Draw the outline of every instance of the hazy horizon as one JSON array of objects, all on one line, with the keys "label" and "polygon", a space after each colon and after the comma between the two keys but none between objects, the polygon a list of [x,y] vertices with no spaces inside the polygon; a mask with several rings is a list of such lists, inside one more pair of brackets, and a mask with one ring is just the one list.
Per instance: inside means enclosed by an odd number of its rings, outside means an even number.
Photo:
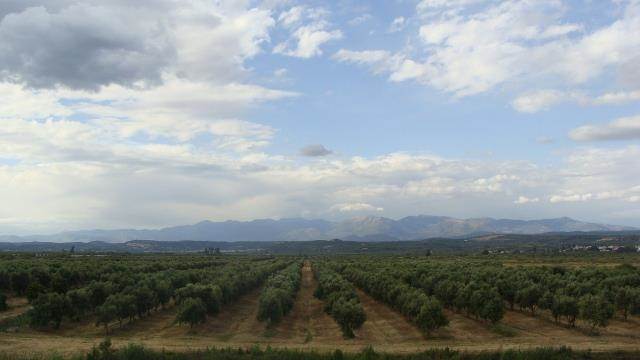
[{"label": "hazy horizon", "polygon": [[542,221],[549,220],[568,219],[584,223],[588,223],[601,225],[634,227],[629,225],[618,224],[587,221],[570,217],[546,218],[504,218],[484,217],[462,218],[452,217],[444,215],[420,214],[415,214],[399,217],[388,217],[377,215],[362,215],[336,219],[322,218],[317,217],[313,218],[297,217],[267,218],[261,218],[242,220],[235,219],[217,220],[203,219],[193,223],[172,224],[156,227],[140,227],[118,228],[87,228],[65,229],[54,232],[46,232],[0,233],[0,236],[14,236],[25,237],[51,235],[63,233],[74,232],[111,231],[144,231],[148,230],[153,231],[168,229],[185,226],[191,226],[206,222],[219,223],[233,222],[244,223],[250,223],[256,221],[274,221],[276,222],[286,220],[323,221],[331,223],[338,223],[369,219],[388,219],[394,221],[398,221],[406,218],[417,217],[439,217],[465,221],[486,219],[516,221]]},{"label": "hazy horizon", "polygon": [[208,220],[304,217],[336,220],[369,215],[396,218],[418,214],[469,218],[546,219],[566,216],[588,222],[640,227],[640,2],[636,0],[573,1],[553,0],[528,1],[440,0],[315,2],[306,0],[188,1],[8,0],[0,4],[0,234],[47,234],[76,229],[153,229]]}]

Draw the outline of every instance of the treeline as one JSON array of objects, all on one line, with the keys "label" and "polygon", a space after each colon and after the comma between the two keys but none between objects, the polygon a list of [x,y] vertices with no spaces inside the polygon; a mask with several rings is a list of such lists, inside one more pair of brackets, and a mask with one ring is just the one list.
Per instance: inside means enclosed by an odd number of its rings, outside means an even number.
[{"label": "treeline", "polygon": [[401,313],[427,334],[448,324],[448,320],[444,314],[441,303],[433,297],[416,288],[409,286],[401,280],[389,274],[388,269],[378,268],[357,263],[332,262],[333,266],[350,281],[379,301],[385,303]]},{"label": "treeline", "polygon": [[302,261],[296,261],[284,269],[274,274],[269,277],[261,294],[259,301],[258,319],[262,321],[267,321],[271,324],[279,321],[290,311],[293,306],[296,295],[300,287]]},{"label": "treeline", "polygon": [[313,267],[314,275],[319,283],[314,295],[325,302],[325,311],[334,318],[340,326],[344,336],[348,338],[354,338],[354,330],[360,328],[366,320],[366,315],[363,309],[358,296],[353,285],[322,262],[314,262]]}]

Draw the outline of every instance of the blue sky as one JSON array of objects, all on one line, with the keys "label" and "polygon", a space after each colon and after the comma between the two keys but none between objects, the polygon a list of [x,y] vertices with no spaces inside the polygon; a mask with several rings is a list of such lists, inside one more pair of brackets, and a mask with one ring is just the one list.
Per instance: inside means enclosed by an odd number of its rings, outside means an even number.
[{"label": "blue sky", "polygon": [[640,226],[640,3],[636,0],[584,1],[540,0],[422,0],[317,2],[289,0],[250,1],[158,0],[101,2],[96,0],[10,0],[0,4],[0,194],[0,233],[36,233],[83,228],[144,228],[211,220],[298,217],[337,219],[368,215],[396,217],[419,214],[479,217],[543,218],[569,216],[583,220]]}]

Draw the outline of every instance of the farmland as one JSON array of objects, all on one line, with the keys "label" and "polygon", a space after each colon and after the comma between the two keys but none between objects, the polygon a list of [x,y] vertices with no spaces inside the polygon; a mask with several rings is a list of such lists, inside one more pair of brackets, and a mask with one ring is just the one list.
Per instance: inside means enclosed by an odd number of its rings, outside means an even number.
[{"label": "farmland", "polygon": [[255,256],[184,254],[142,255],[120,254],[74,256],[53,253],[36,257],[31,254],[3,255],[0,265],[0,339],[0,353],[18,357],[55,353],[66,355],[85,353],[108,337],[116,349],[134,343],[149,349],[184,352],[210,348],[249,348],[256,346],[328,353],[338,349],[351,354],[369,346],[386,353],[405,354],[444,347],[465,352],[493,351],[559,346],[599,352],[640,350],[640,273],[637,254],[592,258],[499,255],[489,257],[467,256]]}]

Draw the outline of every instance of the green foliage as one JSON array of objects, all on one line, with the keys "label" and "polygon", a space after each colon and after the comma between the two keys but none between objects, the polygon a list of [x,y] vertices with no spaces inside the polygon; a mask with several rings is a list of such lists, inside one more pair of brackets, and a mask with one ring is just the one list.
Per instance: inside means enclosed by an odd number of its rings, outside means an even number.
[{"label": "green foliage", "polygon": [[47,292],[45,287],[38,282],[31,282],[27,287],[26,291],[25,292],[27,298],[29,302],[33,302],[36,299],[43,293]]},{"label": "green foliage", "polygon": [[110,333],[109,332],[109,324],[117,319],[118,313],[118,309],[113,303],[105,303],[99,306],[96,310],[96,326],[104,325],[106,334]]},{"label": "green foliage", "polygon": [[315,277],[318,281],[318,286],[315,293],[315,296],[325,301],[325,311],[333,317],[340,326],[345,337],[350,338],[355,337],[354,330],[360,328],[366,320],[366,316],[359,299],[352,284],[330,268],[318,262],[313,265]]},{"label": "green foliage", "polygon": [[574,328],[576,319],[579,314],[579,308],[577,299],[573,297],[565,295],[559,295],[553,298],[553,304],[551,310],[553,316],[556,321],[557,322],[561,317],[565,317],[568,324]]},{"label": "green foliage", "polygon": [[198,324],[205,323],[207,315],[207,310],[203,302],[200,298],[188,298],[183,301],[178,310],[177,321],[182,324],[187,323],[192,327]]},{"label": "green foliage", "polygon": [[54,328],[59,328],[62,321],[63,317],[70,313],[71,309],[71,304],[69,298],[65,295],[57,293],[46,293],[40,295],[33,303],[33,307],[30,311],[31,324],[35,326],[46,326],[53,325]]},{"label": "green foliage", "polygon": [[72,290],[67,293],[71,304],[72,312],[71,316],[74,320],[78,321],[84,316],[89,313],[92,308],[91,297],[88,289],[84,288]]},{"label": "green foliage", "polygon": [[628,318],[629,313],[635,314],[640,312],[640,289],[629,287],[631,286],[626,286],[617,289],[615,296],[615,305],[618,310],[621,311],[625,320]]},{"label": "green foliage", "polygon": [[19,295],[24,295],[29,285],[30,280],[30,276],[28,272],[23,270],[15,272],[11,275],[11,285],[14,292]]},{"label": "green foliage", "polygon": [[7,298],[5,294],[1,292],[0,293],[0,311],[4,311],[8,309],[7,300]]},{"label": "green foliage", "polygon": [[580,299],[579,305],[580,317],[589,323],[591,326],[592,331],[597,327],[606,327],[609,321],[614,315],[614,306],[601,295],[586,295]]},{"label": "green foliage", "polygon": [[118,293],[109,296],[106,300],[105,303],[98,308],[100,314],[100,309],[105,310],[105,320],[110,322],[116,319],[120,322],[121,326],[123,320],[128,318],[131,319],[136,315],[138,309],[136,303],[136,296],[124,293]]},{"label": "green foliage", "polygon": [[289,312],[293,305],[295,297],[300,286],[301,278],[301,262],[295,262],[286,268],[277,273],[272,275],[267,281],[265,286],[261,294],[259,302],[258,319],[262,321],[266,320],[270,323],[275,323],[281,320],[284,315]]},{"label": "green foliage", "polygon": [[538,305],[540,300],[542,296],[542,290],[540,286],[534,284],[530,284],[517,292],[516,295],[516,301],[520,306],[522,308],[527,308],[531,310],[532,315],[535,315],[535,310]]},{"label": "green foliage", "polygon": [[188,285],[177,290],[175,296],[176,296],[176,300],[179,304],[187,299],[192,298],[200,299],[205,306],[208,313],[212,315],[216,314],[219,312],[221,304],[223,300],[222,295],[222,291],[219,286],[213,285],[188,284]]},{"label": "green foliage", "polygon": [[[441,303],[436,299],[428,295],[423,291],[407,284],[395,277],[386,269],[382,270],[378,268],[379,264],[368,266],[362,266],[362,263],[356,264],[352,263],[341,268],[341,273],[347,278],[375,298],[389,305],[401,313],[413,322],[423,331],[428,334],[432,331],[448,324]],[[447,285],[439,289],[441,294],[450,294],[451,288]]]},{"label": "green foliage", "polygon": [[436,299],[432,298],[428,298],[421,306],[420,310],[418,314],[415,319],[416,323],[421,330],[428,334],[432,331],[437,329],[448,324],[448,321],[443,312],[441,304]]}]

